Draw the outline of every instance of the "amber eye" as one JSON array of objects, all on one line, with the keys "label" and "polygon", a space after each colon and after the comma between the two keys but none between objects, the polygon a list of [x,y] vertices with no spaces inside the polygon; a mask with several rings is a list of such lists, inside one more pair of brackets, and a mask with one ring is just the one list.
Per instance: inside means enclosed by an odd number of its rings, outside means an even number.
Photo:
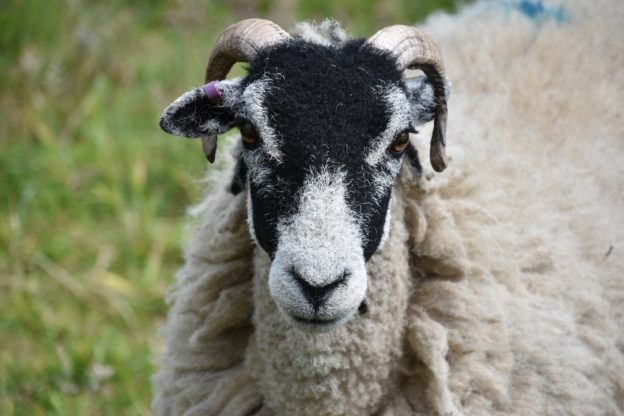
[{"label": "amber eye", "polygon": [[408,146],[409,142],[409,132],[406,131],[397,136],[393,142],[392,143],[390,147],[391,150],[398,153],[401,152]]},{"label": "amber eye", "polygon": [[255,144],[258,140],[258,136],[257,132],[251,123],[244,123],[239,129],[241,133],[242,140],[246,143],[251,145]]}]

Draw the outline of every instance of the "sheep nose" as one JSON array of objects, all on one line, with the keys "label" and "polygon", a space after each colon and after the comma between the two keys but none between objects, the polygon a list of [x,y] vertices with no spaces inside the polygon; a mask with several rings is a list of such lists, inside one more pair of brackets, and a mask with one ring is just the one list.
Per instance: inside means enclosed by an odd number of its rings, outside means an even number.
[{"label": "sheep nose", "polygon": [[343,272],[340,276],[329,284],[321,285],[313,285],[309,283],[296,272],[293,269],[292,274],[307,301],[311,303],[314,309],[317,310],[328,300],[332,292],[339,286],[345,283],[349,275],[347,271]]}]

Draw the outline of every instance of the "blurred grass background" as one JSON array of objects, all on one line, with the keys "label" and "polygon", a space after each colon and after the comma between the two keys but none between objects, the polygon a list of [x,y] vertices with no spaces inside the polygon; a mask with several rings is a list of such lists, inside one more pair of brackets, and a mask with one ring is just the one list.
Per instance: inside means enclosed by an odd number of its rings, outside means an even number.
[{"label": "blurred grass background", "polygon": [[157,126],[161,109],[188,89],[201,84],[207,57],[217,35],[232,22],[252,16],[271,18],[287,29],[297,20],[336,17],[353,35],[368,36],[382,26],[398,23],[413,24],[437,9],[454,10],[455,0],[250,0],[151,0],[147,1],[3,0],[0,4],[0,312],[0,415],[150,415],[151,378],[161,345],[156,332],[166,316],[165,294],[181,261],[180,245],[185,221],[185,208],[200,197],[197,181],[207,168],[199,143],[164,135]]}]

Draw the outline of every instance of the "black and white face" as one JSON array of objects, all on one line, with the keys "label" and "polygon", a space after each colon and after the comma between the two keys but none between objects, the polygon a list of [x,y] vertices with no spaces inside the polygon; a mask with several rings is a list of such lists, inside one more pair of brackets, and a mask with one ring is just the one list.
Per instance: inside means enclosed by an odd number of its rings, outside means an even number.
[{"label": "black and white face", "polygon": [[248,201],[248,222],[252,236],[272,260],[268,283],[271,295],[285,317],[301,328],[317,331],[327,330],[346,321],[355,314],[365,300],[367,288],[366,263],[382,244],[388,233],[389,207],[394,183],[406,151],[412,151],[412,160],[418,161],[413,149],[409,145],[409,133],[415,126],[432,119],[434,104],[433,92],[425,77],[404,81],[391,56],[376,49],[363,47],[361,41],[350,42],[340,47],[315,45],[301,41],[294,41],[260,54],[251,65],[248,76],[219,84],[224,98],[218,109],[207,103],[201,89],[192,90],[172,104],[164,113],[161,124],[165,130],[182,136],[199,137],[207,132],[221,132],[235,126],[240,129],[243,148],[240,163]]}]

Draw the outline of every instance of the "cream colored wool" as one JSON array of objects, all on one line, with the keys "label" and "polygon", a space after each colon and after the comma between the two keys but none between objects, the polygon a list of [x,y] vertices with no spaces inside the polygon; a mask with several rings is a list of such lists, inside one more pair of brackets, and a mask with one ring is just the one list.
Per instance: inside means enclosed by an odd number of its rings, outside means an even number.
[{"label": "cream colored wool", "polygon": [[[198,222],[172,297],[174,302],[164,332],[168,346],[156,383],[154,409],[158,415],[446,415],[624,415],[624,102],[624,1],[588,2],[571,1],[546,5],[563,6],[565,21],[529,19],[510,6],[511,2],[479,3],[454,16],[436,15],[423,28],[439,43],[454,90],[449,105],[449,168],[437,175],[426,164],[424,177],[415,181],[409,169],[402,169],[393,199],[389,242],[369,261],[368,313],[327,334],[307,334],[291,327],[277,311],[267,289],[268,257],[252,245],[246,223],[245,195],[233,196],[226,191],[231,166],[213,175],[210,195],[194,210]],[[421,155],[428,155],[427,130],[414,138]]]}]

